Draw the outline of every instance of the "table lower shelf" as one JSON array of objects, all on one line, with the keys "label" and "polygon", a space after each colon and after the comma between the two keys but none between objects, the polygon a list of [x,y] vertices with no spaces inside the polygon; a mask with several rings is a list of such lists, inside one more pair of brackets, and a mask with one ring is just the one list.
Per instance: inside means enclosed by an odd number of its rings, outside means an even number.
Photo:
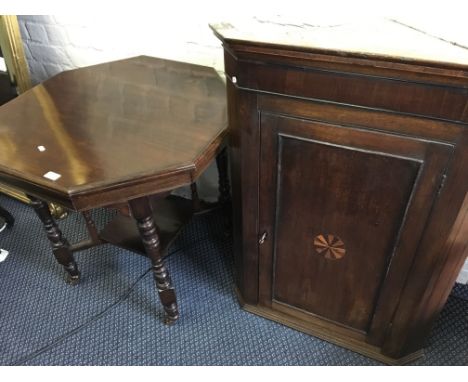
[{"label": "table lower shelf", "polygon": [[[178,196],[171,195],[163,199],[152,200],[153,216],[155,222],[159,229],[160,246],[163,256],[167,256],[167,250],[177,236],[181,229],[191,218],[193,214],[193,208],[192,201]],[[109,223],[104,228],[99,235],[103,241],[134,252],[139,254],[146,255],[142,241],[134,219],[130,217],[119,214]]]}]

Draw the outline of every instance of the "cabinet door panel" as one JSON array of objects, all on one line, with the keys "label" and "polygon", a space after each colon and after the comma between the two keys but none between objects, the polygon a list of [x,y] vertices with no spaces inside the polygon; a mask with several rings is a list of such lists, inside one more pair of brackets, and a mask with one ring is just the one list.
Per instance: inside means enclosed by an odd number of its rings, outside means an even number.
[{"label": "cabinet door panel", "polygon": [[[395,258],[412,256],[424,226],[425,218],[410,227],[406,224],[410,213],[428,212],[435,196],[444,168],[429,160],[431,156],[443,156],[447,162],[451,149],[449,145],[432,143],[388,134],[264,113],[260,117],[262,148],[260,170],[260,227],[269,233],[268,244],[260,246],[260,301],[270,307],[308,313],[358,331],[368,333],[379,298]],[[413,246],[398,246],[399,240],[412,235]]]}]

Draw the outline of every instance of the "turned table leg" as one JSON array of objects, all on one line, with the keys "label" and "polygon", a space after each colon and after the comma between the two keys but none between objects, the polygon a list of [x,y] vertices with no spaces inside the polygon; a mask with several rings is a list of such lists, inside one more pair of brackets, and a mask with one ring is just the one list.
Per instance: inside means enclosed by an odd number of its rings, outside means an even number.
[{"label": "turned table leg", "polygon": [[152,210],[149,199],[146,197],[141,198],[129,201],[129,204],[132,215],[136,221],[139,232],[147,254],[151,260],[152,264],[153,274],[159,297],[165,311],[165,318],[164,322],[167,324],[172,324],[178,319],[179,315],[174,287],[172,285],[169,273],[162,259],[158,230],[153,218]]},{"label": "turned table leg", "polygon": [[27,196],[31,199],[31,203],[35,211],[45,228],[48,238],[52,245],[54,255],[59,264],[61,264],[67,273],[67,282],[72,285],[76,285],[79,281],[80,275],[77,265],[70,250],[70,246],[67,240],[64,238],[62,233],[52,217],[48,206],[46,202],[40,200],[30,196]]},{"label": "turned table leg", "polygon": [[230,186],[228,172],[228,160],[227,149],[226,147],[216,156],[216,161],[219,177],[218,183],[218,187],[219,193],[218,202],[222,209],[224,216],[224,223],[227,236],[230,234],[232,228],[231,225],[231,219],[230,196]]},{"label": "turned table leg", "polygon": [[221,205],[224,206],[230,201],[230,188],[228,172],[228,163],[227,148],[225,148],[216,156],[216,162],[219,175],[218,187],[219,191],[219,198],[218,200]]},{"label": "turned table leg", "polygon": [[196,213],[201,211],[202,209],[201,201],[198,194],[197,186],[196,182],[194,182],[190,185],[191,191],[192,203],[193,207],[193,211]]}]

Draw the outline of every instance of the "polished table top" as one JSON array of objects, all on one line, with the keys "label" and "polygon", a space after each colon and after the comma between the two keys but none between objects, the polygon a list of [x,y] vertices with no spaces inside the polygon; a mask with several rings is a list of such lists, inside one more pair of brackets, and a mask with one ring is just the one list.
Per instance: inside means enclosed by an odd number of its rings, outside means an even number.
[{"label": "polished table top", "polygon": [[0,108],[0,181],[42,198],[58,202],[68,207],[80,210],[96,207],[191,183],[214,157],[227,130],[225,85],[213,68],[142,56],[64,72],[35,87]]}]

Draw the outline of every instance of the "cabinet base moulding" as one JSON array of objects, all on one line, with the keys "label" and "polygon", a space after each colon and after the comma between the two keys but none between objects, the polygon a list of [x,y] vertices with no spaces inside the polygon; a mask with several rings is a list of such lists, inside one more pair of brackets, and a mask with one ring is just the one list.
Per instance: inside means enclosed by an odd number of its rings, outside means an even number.
[{"label": "cabinet base moulding", "polygon": [[424,356],[424,350],[419,350],[404,357],[396,359],[382,354],[379,348],[362,341],[351,338],[345,335],[340,335],[338,331],[325,330],[324,326],[302,320],[266,307],[246,303],[236,287],[236,292],[239,303],[243,310],[261,317],[269,319],[304,333],[339,346],[346,348],[355,352],[374,359],[385,364],[397,366],[411,363]]}]

